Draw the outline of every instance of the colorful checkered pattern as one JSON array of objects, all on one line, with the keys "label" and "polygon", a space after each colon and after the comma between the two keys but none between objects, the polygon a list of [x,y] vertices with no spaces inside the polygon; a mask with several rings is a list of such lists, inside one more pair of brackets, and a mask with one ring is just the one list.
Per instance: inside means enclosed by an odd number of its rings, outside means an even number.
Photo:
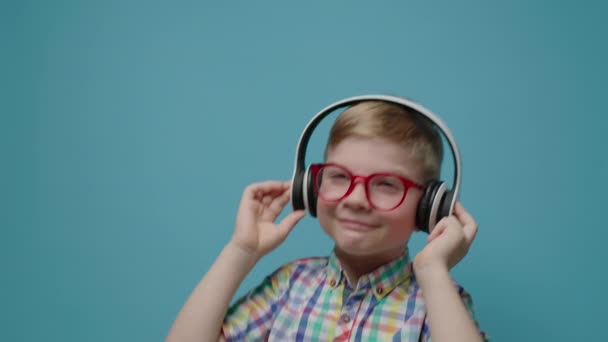
[{"label": "colorful checkered pattern", "polygon": [[[262,283],[233,304],[228,311],[223,328],[225,341],[431,341],[426,318],[425,303],[420,289],[415,279],[408,253],[388,264],[359,279],[357,286],[350,286],[334,253],[328,257],[299,259],[283,266],[264,279]],[[466,306],[473,316],[471,296],[461,287],[456,285]]]}]

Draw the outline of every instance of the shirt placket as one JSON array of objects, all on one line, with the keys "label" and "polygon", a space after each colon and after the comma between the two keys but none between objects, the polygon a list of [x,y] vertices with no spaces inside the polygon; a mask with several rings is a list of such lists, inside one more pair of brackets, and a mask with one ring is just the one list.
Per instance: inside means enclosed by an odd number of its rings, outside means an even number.
[{"label": "shirt placket", "polygon": [[355,292],[346,284],[344,288],[342,305],[340,315],[338,319],[338,333],[335,338],[334,342],[348,341],[356,328],[355,323],[356,325],[357,316],[361,314],[361,308],[367,291],[369,286],[362,286],[361,289]]}]

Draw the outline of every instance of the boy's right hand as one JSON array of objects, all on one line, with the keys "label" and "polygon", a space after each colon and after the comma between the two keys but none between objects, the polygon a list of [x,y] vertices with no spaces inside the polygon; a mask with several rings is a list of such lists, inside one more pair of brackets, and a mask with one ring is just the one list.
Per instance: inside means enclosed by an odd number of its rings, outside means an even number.
[{"label": "boy's right hand", "polygon": [[230,243],[249,254],[257,260],[276,248],[279,244],[283,242],[289,233],[301,218],[305,217],[305,211],[300,210],[289,213],[278,225],[274,222],[290,199],[290,182],[268,181],[267,182],[251,184],[244,190],[237,215],[234,233]]}]

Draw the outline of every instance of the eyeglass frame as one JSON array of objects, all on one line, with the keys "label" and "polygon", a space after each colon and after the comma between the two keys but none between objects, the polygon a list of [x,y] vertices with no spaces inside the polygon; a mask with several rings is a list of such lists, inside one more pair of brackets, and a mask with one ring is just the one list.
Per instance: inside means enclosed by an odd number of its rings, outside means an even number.
[{"label": "eyeglass frame", "polygon": [[[352,193],[357,183],[363,183],[366,197],[368,204],[374,209],[381,211],[392,211],[399,207],[406,199],[408,191],[413,188],[415,189],[424,190],[424,186],[404,176],[398,174],[386,172],[373,173],[366,176],[354,174],[353,172],[344,166],[336,163],[316,163],[310,165],[316,194],[324,199],[325,201],[339,203]],[[378,176],[389,176],[397,178],[402,182],[404,189],[402,197],[398,203],[393,207],[387,209],[379,208],[371,201],[369,190],[369,183],[371,179]],[[346,171],[350,178],[350,184],[344,195],[337,199],[331,200],[324,198],[319,190],[319,185],[318,178],[319,172],[322,168],[328,166],[334,166]]]}]

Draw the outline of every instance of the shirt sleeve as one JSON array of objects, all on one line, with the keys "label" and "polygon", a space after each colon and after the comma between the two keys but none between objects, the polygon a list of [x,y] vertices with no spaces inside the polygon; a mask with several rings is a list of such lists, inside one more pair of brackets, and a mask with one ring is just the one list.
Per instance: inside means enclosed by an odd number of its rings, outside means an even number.
[{"label": "shirt sleeve", "polygon": [[[475,317],[474,308],[472,297],[461,285],[457,285],[459,293],[464,304],[471,316],[475,323],[482,338],[485,342],[489,342],[490,338],[488,334],[480,328],[480,325]],[[424,320],[421,332],[420,339],[421,342],[432,342],[428,322],[428,315]]]},{"label": "shirt sleeve", "polygon": [[252,341],[265,340],[269,333],[279,307],[289,285],[292,266],[287,264],[274,271],[273,273],[265,277],[262,282],[255,287],[232,304],[228,310],[222,326],[222,332],[226,342],[237,341]]}]

